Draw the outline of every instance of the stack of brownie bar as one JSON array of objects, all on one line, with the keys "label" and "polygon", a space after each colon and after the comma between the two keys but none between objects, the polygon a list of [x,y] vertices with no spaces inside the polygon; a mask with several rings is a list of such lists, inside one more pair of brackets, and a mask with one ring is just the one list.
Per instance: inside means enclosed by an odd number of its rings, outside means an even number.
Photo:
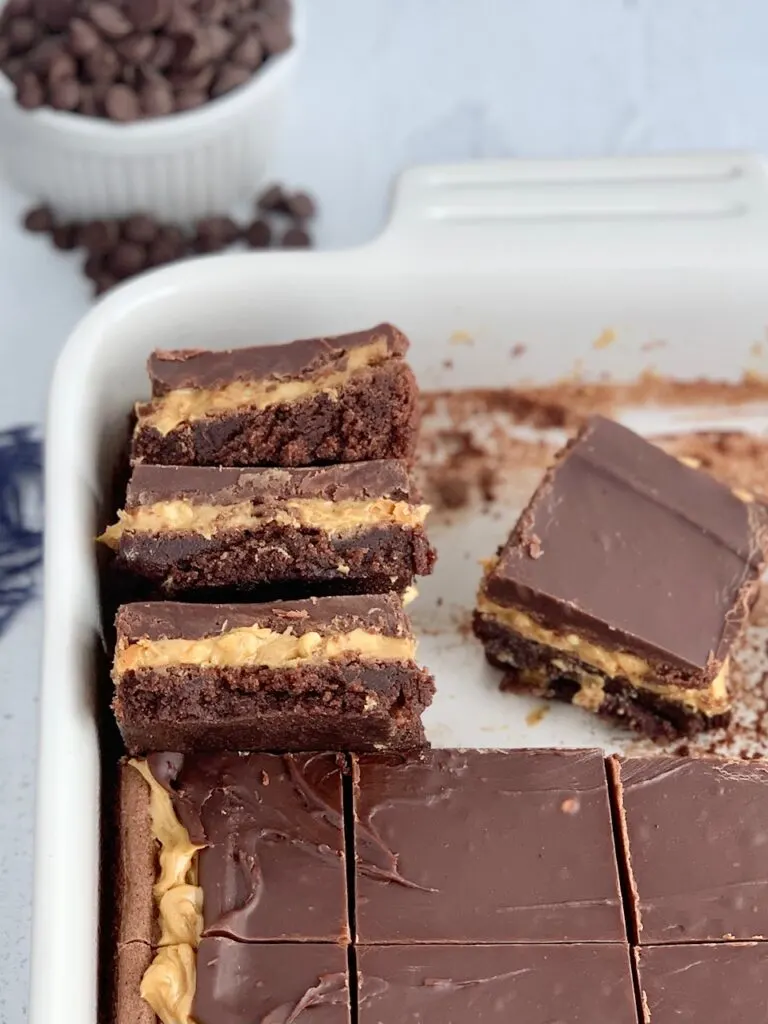
[{"label": "stack of brownie bar", "polygon": [[753,1024],[764,1019],[768,968],[768,859],[768,767],[762,764],[680,758],[608,758],[594,750],[446,750],[411,754],[157,754],[122,765],[120,796],[119,931],[114,1018],[117,1024],[297,1024],[554,1024]]},{"label": "stack of brownie bar", "polygon": [[418,747],[424,743],[421,715],[435,691],[432,679],[414,660],[416,644],[403,604],[412,593],[415,576],[431,572],[435,556],[423,529],[427,511],[409,477],[420,425],[418,387],[404,356],[409,342],[394,326],[384,324],[354,334],[221,352],[189,350],[155,352],[148,361],[153,398],[137,406],[130,479],[124,507],[100,539],[116,552],[115,566],[144,583],[154,600],[124,605],[117,614],[114,709],[128,750],[363,750]]}]

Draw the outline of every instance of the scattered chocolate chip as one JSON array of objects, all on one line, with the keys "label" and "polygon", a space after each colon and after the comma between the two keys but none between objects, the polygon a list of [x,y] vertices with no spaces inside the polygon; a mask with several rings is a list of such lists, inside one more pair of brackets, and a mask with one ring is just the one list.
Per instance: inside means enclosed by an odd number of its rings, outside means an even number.
[{"label": "scattered chocolate chip", "polygon": [[231,245],[240,236],[240,230],[235,222],[230,217],[218,217],[212,216],[199,221],[196,226],[195,243],[195,248],[198,252],[207,253],[219,251]]},{"label": "scattered chocolate chip", "polygon": [[131,88],[124,84],[113,84],[107,92],[105,99],[105,108],[111,119],[120,122],[131,122],[141,117],[141,109],[137,93]]},{"label": "scattered chocolate chip", "polygon": [[121,241],[108,256],[107,265],[117,279],[122,280],[132,276],[146,268],[147,264],[147,256],[146,249],[137,243],[128,241]]},{"label": "scattered chocolate chip", "polygon": [[113,220],[101,219],[87,222],[81,226],[78,238],[78,244],[87,250],[92,255],[108,253],[119,241],[120,234],[119,223]]},{"label": "scattered chocolate chip", "polygon": [[316,209],[314,201],[309,195],[303,192],[297,192],[288,195],[285,200],[285,206],[290,214],[298,220],[302,221],[313,218],[316,213]]},{"label": "scattered chocolate chip", "polygon": [[118,283],[118,279],[112,274],[107,271],[102,271],[94,277],[94,295],[98,296],[112,289]]},{"label": "scattered chocolate chip", "polygon": [[24,222],[24,227],[29,231],[35,233],[48,233],[52,232],[54,225],[54,218],[52,212],[48,206],[40,206],[32,209],[25,215]]},{"label": "scattered chocolate chip", "polygon": [[54,227],[51,233],[55,247],[61,250],[66,251],[72,250],[77,247],[78,231],[78,225],[74,223],[58,225]]},{"label": "scattered chocolate chip", "polygon": [[88,10],[88,16],[91,22],[102,35],[110,39],[119,39],[129,34],[132,29],[131,23],[119,7],[107,0],[99,0],[91,4]]},{"label": "scattered chocolate chip", "polygon": [[102,255],[89,255],[86,259],[83,265],[83,272],[91,281],[96,281],[104,271],[104,260]]},{"label": "scattered chocolate chip", "polygon": [[73,78],[67,78],[51,84],[49,98],[51,105],[55,109],[65,111],[73,111],[79,106],[80,98],[80,87],[77,81]]},{"label": "scattered chocolate chip", "polygon": [[122,226],[122,235],[128,241],[144,245],[146,245],[154,240],[158,233],[158,224],[154,219],[146,215],[136,215],[125,220]]},{"label": "scattered chocolate chip", "polygon": [[257,201],[257,209],[267,212],[280,211],[285,209],[286,194],[280,185],[272,185],[262,192]]},{"label": "scattered chocolate chip", "polygon": [[297,225],[288,229],[283,236],[281,240],[281,246],[288,248],[299,248],[310,247],[312,243],[310,235],[302,228]]},{"label": "scattered chocolate chip", "polygon": [[76,57],[84,57],[98,49],[101,44],[101,39],[95,28],[88,22],[80,18],[74,18],[69,27],[69,49]]},{"label": "scattered chocolate chip", "polygon": [[266,248],[270,245],[272,238],[272,232],[268,223],[261,219],[257,219],[250,224],[245,231],[244,236],[247,243],[251,248]]}]

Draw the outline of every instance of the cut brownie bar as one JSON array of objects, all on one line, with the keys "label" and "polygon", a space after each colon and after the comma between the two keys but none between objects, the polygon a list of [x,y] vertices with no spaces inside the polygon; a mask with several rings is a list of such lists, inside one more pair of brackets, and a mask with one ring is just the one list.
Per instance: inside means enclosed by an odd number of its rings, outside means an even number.
[{"label": "cut brownie bar", "polygon": [[435,691],[432,677],[415,663],[416,642],[399,597],[393,595],[322,598],[257,605],[211,605],[162,602],[125,605],[119,610],[113,676],[115,687],[114,710],[127,747],[132,753],[150,750],[286,750],[410,748],[425,742],[420,717]]},{"label": "cut brownie bar", "polygon": [[219,352],[199,350],[156,351],[147,364],[152,384],[152,401],[138,404],[132,454],[133,461],[166,464],[243,466],[266,465],[294,466],[393,458],[411,459],[415,449],[419,419],[418,388],[404,357],[409,342],[393,325],[381,324],[372,329],[334,337],[313,338],[292,343]]},{"label": "cut brownie bar", "polygon": [[482,1024],[493,1022],[500,1024],[631,1024],[638,1022],[628,946],[617,944],[398,946],[371,947],[358,949],[359,1023],[366,1024]]},{"label": "cut brownie bar", "polygon": [[644,1024],[754,1024],[765,1019],[766,992],[768,988],[768,943],[732,943],[706,944],[692,944],[635,949]]},{"label": "cut brownie bar", "polygon": [[689,733],[726,723],[731,705],[728,678],[728,655],[746,622],[762,567],[766,517],[763,506],[724,487],[709,476],[678,461],[620,425],[599,417],[591,420],[546,475],[508,541],[488,567],[480,589],[473,628],[485,646],[490,661],[511,671],[505,684],[541,695],[562,698],[655,736]]},{"label": "cut brownie bar", "polygon": [[604,762],[600,751],[500,750],[436,750],[416,756],[373,754],[353,758],[356,865],[356,933],[361,943],[623,941],[625,934]]},{"label": "cut brownie bar", "polygon": [[641,944],[768,938],[768,764],[750,762],[669,757],[612,759],[619,824],[624,843],[636,937]]},{"label": "cut brownie bar", "polygon": [[313,588],[330,587],[338,592],[375,593],[404,590],[413,584],[414,575],[430,573],[436,556],[422,527],[429,508],[421,503],[404,462],[394,460],[297,469],[136,466],[128,487],[125,510],[100,539],[118,552],[118,564],[174,594],[219,588],[246,590],[272,585],[297,586],[312,594]]}]

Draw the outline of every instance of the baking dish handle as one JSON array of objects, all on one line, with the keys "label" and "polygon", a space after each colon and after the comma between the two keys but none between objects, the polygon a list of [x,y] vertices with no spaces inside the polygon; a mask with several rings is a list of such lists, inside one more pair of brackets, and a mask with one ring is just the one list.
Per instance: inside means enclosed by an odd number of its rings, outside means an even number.
[{"label": "baking dish handle", "polygon": [[722,267],[738,260],[750,265],[768,265],[768,185],[764,160],[749,153],[718,152],[689,155],[570,161],[504,160],[415,168],[404,173],[397,182],[391,219],[371,249],[385,259],[405,250],[444,271],[478,257],[496,266],[608,266],[663,265]]}]

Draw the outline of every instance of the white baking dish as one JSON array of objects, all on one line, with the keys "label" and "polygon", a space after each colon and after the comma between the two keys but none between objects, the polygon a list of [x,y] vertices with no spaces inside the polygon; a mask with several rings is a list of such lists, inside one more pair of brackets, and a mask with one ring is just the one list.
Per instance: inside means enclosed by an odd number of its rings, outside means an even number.
[{"label": "white baking dish", "polygon": [[[389,318],[413,338],[411,358],[424,387],[499,386],[525,378],[545,382],[573,371],[631,378],[651,364],[663,375],[736,379],[745,368],[768,370],[755,344],[765,341],[768,318],[768,195],[763,165],[756,159],[732,154],[685,158],[572,163],[490,163],[416,170],[401,179],[390,226],[374,244],[352,252],[237,255],[186,263],[154,273],[115,292],[89,314],[69,339],[56,368],[48,421],[44,671],[42,695],[31,1024],[94,1024],[96,1009],[98,782],[94,658],[98,617],[93,537],[110,469],[132,400],[148,391],[143,362],[152,348],[250,344],[349,330]],[[455,608],[470,608],[479,573],[475,558],[489,553],[516,517],[512,507],[507,520],[461,520],[446,543],[445,526],[435,532],[443,560],[414,609],[416,623],[429,623],[420,654],[436,675],[440,693],[428,716],[430,736],[439,745],[617,744],[617,736],[588,715],[557,707],[535,731],[524,725],[529,703],[497,692],[498,676],[485,667],[478,648],[456,631]],[[768,429],[768,410],[751,410],[752,418],[732,409],[741,427]],[[672,413],[640,412],[636,418],[647,430],[668,427]],[[592,344],[609,327],[617,339],[607,348]],[[661,339],[667,344],[645,352],[643,343]],[[522,342],[525,355],[510,359],[510,349]]]}]

